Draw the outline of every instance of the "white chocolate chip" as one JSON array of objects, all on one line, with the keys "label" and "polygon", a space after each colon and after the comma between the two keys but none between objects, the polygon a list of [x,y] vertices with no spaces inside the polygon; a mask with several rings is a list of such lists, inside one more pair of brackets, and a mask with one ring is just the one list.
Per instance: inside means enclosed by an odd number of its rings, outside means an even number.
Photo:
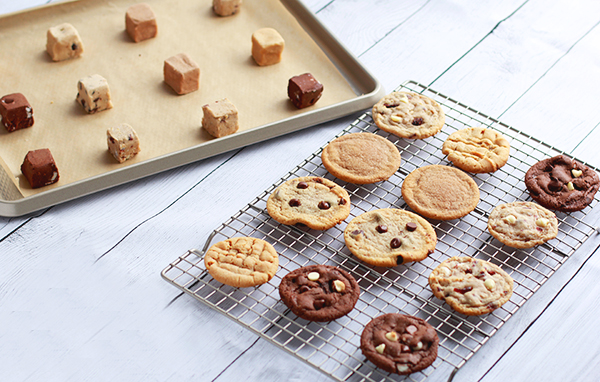
[{"label": "white chocolate chip", "polygon": [[393,341],[397,341],[398,339],[398,334],[396,332],[392,331],[385,334],[385,336],[388,340]]},{"label": "white chocolate chip", "polygon": [[574,186],[573,186],[572,182],[568,182],[567,185],[568,190],[572,190],[570,191],[574,190]]},{"label": "white chocolate chip", "polygon": [[538,218],[536,221],[536,225],[540,227],[547,227],[549,223],[549,220],[545,218],[541,217],[543,218]]},{"label": "white chocolate chip", "polygon": [[407,103],[407,104],[409,103],[408,96],[407,98],[406,94],[402,94],[399,100],[401,102]]},{"label": "white chocolate chip", "polygon": [[484,281],[484,285],[486,288],[486,289],[490,290],[490,291],[494,289],[495,285],[495,283],[493,279],[489,278]]},{"label": "white chocolate chip", "polygon": [[385,349],[385,344],[383,343],[374,348],[376,349],[375,350],[380,354],[384,354],[383,353]]},{"label": "white chocolate chip", "polygon": [[452,272],[450,269],[444,266],[443,266],[439,268],[440,272],[446,277],[447,277],[451,276]]},{"label": "white chocolate chip", "polygon": [[572,169],[571,171],[573,176],[576,178],[580,177],[582,174],[583,173],[582,170]]},{"label": "white chocolate chip", "polygon": [[399,373],[403,373],[409,370],[409,367],[406,365],[397,364],[397,369]]},{"label": "white chocolate chip", "polygon": [[516,221],[517,220],[515,216],[513,215],[509,215],[504,219],[510,224],[514,224]]},{"label": "white chocolate chip", "polygon": [[333,285],[336,291],[341,293],[342,292],[345,290],[345,285],[343,281],[339,280],[334,280],[333,283]]},{"label": "white chocolate chip", "polygon": [[401,122],[402,120],[402,118],[398,116],[394,115],[393,114],[390,118],[391,121],[396,122]]},{"label": "white chocolate chip", "polygon": [[417,351],[422,349],[423,347],[423,346],[422,342],[418,342],[416,346],[414,347],[413,348],[414,351]]},{"label": "white chocolate chip", "polygon": [[310,281],[314,281],[318,280],[320,276],[318,272],[310,272],[307,277]]}]

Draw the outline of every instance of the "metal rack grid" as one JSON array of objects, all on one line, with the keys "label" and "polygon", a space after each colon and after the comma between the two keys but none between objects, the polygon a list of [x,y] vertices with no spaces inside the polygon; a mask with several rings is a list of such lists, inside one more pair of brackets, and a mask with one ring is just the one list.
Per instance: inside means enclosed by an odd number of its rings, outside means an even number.
[{"label": "metal rack grid", "polygon": [[[446,114],[446,124],[440,133],[425,140],[404,140],[379,130],[373,123],[370,112],[366,112],[338,135],[359,132],[378,134],[392,141],[402,153],[402,166],[389,180],[369,185],[358,185],[342,182],[328,174],[320,159],[321,148],[214,231],[201,250],[191,249],[172,263],[161,273],[165,279],[186,293],[220,312],[338,381],[415,381],[452,379],[454,374],[597,229],[585,222],[585,213],[557,214],[560,229],[557,238],[535,248],[525,250],[506,247],[487,232],[487,218],[494,207],[501,203],[530,199],[523,182],[526,170],[540,160],[563,152],[416,82],[408,81],[396,89],[421,93],[439,102]],[[511,142],[511,155],[507,164],[494,173],[472,176],[480,188],[480,201],[475,211],[460,219],[449,221],[431,221],[438,236],[436,251],[423,261],[390,268],[374,267],[361,262],[351,255],[344,243],[343,232],[347,222],[364,212],[378,208],[408,208],[401,197],[401,185],[405,176],[418,167],[431,164],[451,165],[441,152],[441,147],[448,135],[457,130],[472,126],[482,126],[499,131]],[[366,360],[359,350],[360,336],[365,324],[375,317],[387,312],[399,312],[423,318],[436,328],[440,339],[438,358],[429,368],[405,377],[384,372]],[[456,313],[447,305],[433,296],[428,285],[428,274],[444,259],[461,255],[481,258],[499,265],[511,275],[515,282],[511,300],[490,314],[482,316],[467,316]],[[361,286],[361,296],[354,310],[344,317],[328,323],[315,323],[296,317],[279,299],[278,286],[282,277],[293,269],[315,263],[339,266],[352,274]],[[321,176],[335,181],[349,192],[352,204],[351,214],[345,222],[326,231],[316,231],[300,226],[285,226],[270,218],[266,210],[266,201],[273,190],[286,180],[301,176]],[[215,281],[205,269],[202,256],[212,243],[236,236],[259,237],[273,244],[280,255],[280,269],[270,282],[255,288],[233,288]],[[599,201],[595,198],[590,209]]]}]

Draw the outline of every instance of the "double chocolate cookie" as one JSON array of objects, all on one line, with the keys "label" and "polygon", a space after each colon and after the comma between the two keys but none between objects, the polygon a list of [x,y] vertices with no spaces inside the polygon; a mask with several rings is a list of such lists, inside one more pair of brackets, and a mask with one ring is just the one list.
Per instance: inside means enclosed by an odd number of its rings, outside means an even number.
[{"label": "double chocolate cookie", "polygon": [[354,307],[360,295],[360,290],[357,282],[349,273],[337,267],[326,265],[311,265],[294,270],[282,278],[279,288],[279,293],[282,301],[296,315],[307,320],[321,322],[325,322],[337,319],[349,313]]},{"label": "double chocolate cookie", "polygon": [[417,317],[395,313],[388,313],[375,318],[366,325],[362,333],[360,348],[364,356],[379,368],[389,372],[405,375],[425,369],[433,363],[437,357],[439,338],[434,328],[424,320]]},{"label": "double chocolate cookie", "polygon": [[533,165],[527,172],[525,176],[525,184],[532,198],[546,208],[563,212],[572,212],[582,210],[592,202],[600,184],[599,178],[596,172],[590,168],[564,155],[559,155],[554,157],[545,159]]}]

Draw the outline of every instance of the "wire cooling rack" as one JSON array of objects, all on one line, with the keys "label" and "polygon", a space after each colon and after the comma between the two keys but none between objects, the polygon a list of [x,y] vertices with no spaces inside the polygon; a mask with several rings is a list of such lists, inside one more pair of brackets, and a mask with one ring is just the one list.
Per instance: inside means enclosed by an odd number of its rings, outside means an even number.
[{"label": "wire cooling rack", "polygon": [[[338,381],[353,381],[448,380],[485,343],[596,230],[585,221],[585,213],[557,214],[560,229],[557,238],[535,248],[525,250],[506,247],[487,232],[487,217],[497,204],[529,199],[523,180],[527,169],[540,160],[563,152],[420,84],[410,81],[395,89],[421,93],[439,102],[446,113],[446,123],[441,132],[433,137],[422,140],[404,140],[379,130],[373,122],[370,112],[366,112],[338,135],[361,132],[381,135],[395,144],[402,154],[402,166],[389,180],[369,185],[358,185],[342,182],[328,174],[320,160],[321,148],[214,231],[201,250],[193,249],[178,258],[162,271],[162,276],[181,290],[218,311]],[[472,176],[479,186],[481,199],[475,211],[460,219],[449,221],[430,221],[436,230],[438,241],[435,252],[423,261],[389,268],[373,267],[354,258],[344,244],[343,232],[347,222],[364,212],[379,208],[408,208],[401,197],[401,185],[405,176],[418,167],[433,164],[451,165],[440,150],[448,135],[459,129],[472,126],[482,126],[499,131],[511,142],[511,154],[508,163],[495,173]],[[372,318],[388,312],[398,312],[423,318],[436,328],[440,341],[437,359],[428,369],[404,377],[382,371],[365,359],[359,348],[361,331]],[[428,275],[442,260],[459,255],[481,258],[501,266],[515,281],[513,294],[509,302],[487,316],[465,316],[455,312],[447,305],[433,296],[428,285]],[[278,287],[282,277],[294,269],[311,264],[328,264],[341,267],[353,275],[361,286],[361,296],[354,310],[344,317],[328,323],[315,323],[297,317],[279,300]],[[274,189],[286,180],[302,176],[319,176],[334,180],[349,192],[352,204],[351,214],[345,222],[326,231],[316,231],[300,226],[285,226],[270,218],[266,210],[266,200]],[[280,255],[280,269],[270,282],[255,288],[233,288],[215,281],[205,269],[203,255],[212,243],[236,236],[249,236],[261,238],[273,244]],[[597,197],[590,208],[597,204]]]}]

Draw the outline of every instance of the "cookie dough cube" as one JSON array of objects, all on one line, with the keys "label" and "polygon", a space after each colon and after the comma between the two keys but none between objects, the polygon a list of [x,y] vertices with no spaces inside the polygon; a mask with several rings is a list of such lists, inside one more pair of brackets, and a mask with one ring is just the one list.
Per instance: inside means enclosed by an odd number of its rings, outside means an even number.
[{"label": "cookie dough cube", "polygon": [[240,9],[243,0],[213,0],[213,9],[216,14],[224,17],[233,15],[237,13]]},{"label": "cookie dough cube", "polygon": [[107,130],[107,142],[109,151],[119,163],[122,163],[138,154],[140,150],[139,138],[133,128],[129,125],[124,123],[117,126],[111,127]]},{"label": "cookie dough cube", "polygon": [[109,109],[113,107],[111,99],[110,90],[106,79],[98,74],[95,74],[79,80],[78,85],[77,102],[81,104],[85,111],[90,114]]},{"label": "cookie dough cube", "polygon": [[313,75],[309,73],[306,73],[301,75],[290,78],[288,85],[288,96],[293,104],[299,109],[314,105],[320,98],[323,91],[323,85],[316,80]]},{"label": "cookie dough cube", "polygon": [[200,69],[197,63],[184,53],[180,53],[165,60],[163,69],[164,75],[164,80],[178,95],[186,94],[198,90],[200,81]]},{"label": "cookie dough cube", "polygon": [[53,61],[61,61],[81,56],[84,50],[83,44],[79,35],[74,26],[68,23],[64,23],[57,26],[49,28],[47,32],[47,40],[46,49]]},{"label": "cookie dough cube", "polygon": [[49,149],[45,148],[28,152],[21,167],[21,170],[23,174],[33,189],[38,188],[55,183],[59,180],[59,173],[53,157]]},{"label": "cookie dough cube", "polygon": [[239,129],[238,118],[238,112],[235,106],[226,98],[225,98],[203,106],[203,112],[202,127],[210,134],[215,137],[221,137],[235,133]]},{"label": "cookie dough cube", "polygon": [[273,28],[263,28],[254,32],[252,36],[252,55],[254,59],[259,66],[266,66],[275,64],[280,62],[281,60],[284,47],[284,40],[280,34]]},{"label": "cookie dough cube", "polygon": [[149,5],[144,3],[139,3],[129,7],[126,12],[126,30],[132,40],[137,43],[157,36],[157,23],[155,14]]},{"label": "cookie dough cube", "polygon": [[8,132],[13,132],[13,131],[29,127],[34,124],[33,111],[31,106],[24,95],[20,93],[15,93],[4,96],[0,100],[0,120]]}]

